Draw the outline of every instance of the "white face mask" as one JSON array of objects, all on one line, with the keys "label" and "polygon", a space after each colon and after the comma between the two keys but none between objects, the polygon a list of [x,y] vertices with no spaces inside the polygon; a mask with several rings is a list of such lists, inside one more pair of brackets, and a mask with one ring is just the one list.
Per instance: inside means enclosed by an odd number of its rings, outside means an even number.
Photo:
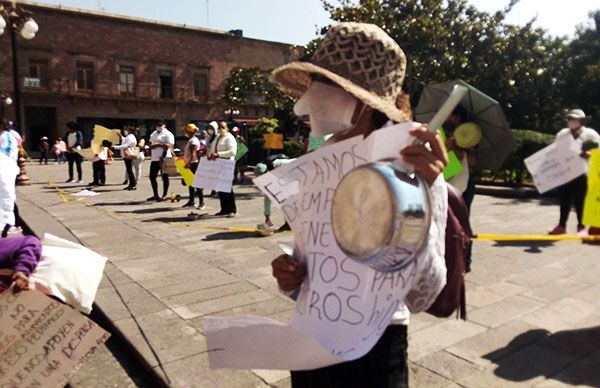
[{"label": "white face mask", "polygon": [[294,113],[298,116],[309,115],[311,126],[311,130],[316,137],[320,137],[329,134],[347,132],[353,128],[352,118],[358,101],[355,97],[338,87],[320,82],[315,81],[300,98],[294,106]]}]

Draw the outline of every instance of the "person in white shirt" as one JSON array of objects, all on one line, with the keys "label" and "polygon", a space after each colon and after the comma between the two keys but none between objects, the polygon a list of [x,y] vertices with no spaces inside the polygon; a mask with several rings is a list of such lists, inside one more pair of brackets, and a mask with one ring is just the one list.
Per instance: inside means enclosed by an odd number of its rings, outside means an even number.
[{"label": "person in white shirt", "polygon": [[[237,143],[235,137],[230,133],[226,122],[222,121],[219,124],[218,134],[212,144],[208,153],[208,160],[214,160],[219,158],[231,160],[234,160],[237,152]],[[214,215],[219,216],[234,217],[237,211],[233,189],[228,193],[222,192],[218,192],[221,209]]]},{"label": "person in white shirt", "polygon": [[18,159],[19,145],[18,139],[7,129],[6,123],[0,121],[0,151],[7,156],[16,163]]},{"label": "person in white shirt", "polygon": [[98,153],[94,157],[92,162],[93,174],[93,181],[88,186],[104,186],[106,183],[106,169],[105,165],[109,157],[109,150],[112,146],[111,142],[107,140],[103,140],[102,145]]},{"label": "person in white shirt", "polygon": [[175,142],[173,134],[167,129],[164,122],[160,121],[155,124],[155,131],[153,131],[149,139],[151,155],[151,161],[149,177],[152,186],[153,196],[146,199],[149,201],[162,201],[167,196],[169,187],[169,176],[166,174],[161,174],[163,185],[163,196],[159,198],[158,191],[157,176],[161,169],[164,158],[172,156],[171,148],[173,147]]},{"label": "person in white shirt", "polygon": [[[194,123],[188,123],[185,128],[185,136],[189,138],[184,147],[183,157],[185,164],[185,168],[190,169],[195,175],[201,154],[201,146],[202,148],[201,140],[195,135],[199,132],[199,128]],[[203,189],[194,187],[192,185],[188,186],[189,194],[189,198],[187,203],[182,206],[185,207],[191,207],[195,206],[195,197],[199,197],[199,202],[198,209],[205,209]]]},{"label": "person in white shirt", "polygon": [[74,122],[69,122],[65,125],[68,129],[66,136],[65,134],[67,148],[66,151],[66,157],[68,164],[68,169],[69,177],[67,182],[73,182],[73,165],[76,165],[78,176],[78,183],[82,183],[82,156],[77,152],[81,150],[82,137],[82,133],[80,132],[78,124]]},{"label": "person in white shirt", "polygon": [[[123,189],[131,191],[136,190],[136,186],[137,182],[133,169],[133,158],[137,159],[139,153],[139,149],[137,147],[137,140],[134,134],[134,128],[129,127],[124,130],[125,137],[121,137],[121,144],[113,147],[114,149],[121,150],[121,155],[123,159],[125,164],[128,181],[128,185]],[[130,149],[134,150],[135,155],[131,155],[126,151]]]},{"label": "person in white shirt", "polygon": [[[583,207],[587,190],[587,178],[586,173],[559,187],[560,214],[559,223],[548,233],[551,235],[565,234],[567,222],[571,208],[574,204],[578,221],[577,228],[577,234],[583,236],[587,235],[586,229],[582,222]],[[572,109],[567,115],[567,119],[568,127],[560,130],[557,134],[556,139],[566,136],[572,136],[575,140],[581,150],[580,156],[585,159],[589,159],[589,152],[583,148],[585,142],[591,142],[600,143],[600,135],[594,130],[583,125],[586,118],[585,113],[580,109]]]}]

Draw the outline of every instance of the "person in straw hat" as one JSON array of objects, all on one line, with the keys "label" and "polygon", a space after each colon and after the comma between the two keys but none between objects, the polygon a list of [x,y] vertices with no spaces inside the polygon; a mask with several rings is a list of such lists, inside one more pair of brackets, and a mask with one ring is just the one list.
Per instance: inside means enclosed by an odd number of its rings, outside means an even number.
[{"label": "person in straw hat", "polygon": [[[585,227],[582,223],[583,211],[583,207],[587,190],[587,174],[582,175],[559,187],[560,215],[558,224],[548,234],[555,235],[566,234],[567,221],[573,204],[575,208],[578,222],[577,227],[577,234],[581,236],[586,236],[587,232]],[[567,115],[567,121],[568,127],[560,130],[557,134],[556,139],[566,136],[572,136],[575,140],[581,150],[580,156],[585,159],[589,158],[589,152],[583,144],[587,142],[593,142],[600,143],[600,135],[594,130],[583,125],[586,118],[584,111],[580,109],[571,109]]]},{"label": "person in straw hat", "polygon": [[[274,69],[270,79],[287,93],[299,98],[294,108],[296,115],[309,115],[313,136],[333,135],[328,143],[360,135],[367,135],[391,122],[408,122],[412,118],[408,97],[401,91],[406,67],[406,57],[397,43],[376,25],[359,23],[340,23],[330,28],[309,62],[293,62]],[[447,153],[439,137],[416,124],[410,133],[430,146],[412,145],[402,149],[401,155],[430,186],[431,199],[434,205],[430,235],[437,237],[429,240],[426,250],[417,259],[419,269],[418,280],[405,301],[413,311],[423,311],[432,303],[445,284],[446,271],[443,252],[447,206],[447,190],[441,174],[447,162]],[[386,386],[403,387],[408,385],[407,350],[407,327],[409,312],[405,304],[401,304],[390,325],[371,351],[359,359],[319,369],[291,373],[292,387],[345,387]],[[281,291],[295,293],[305,279],[306,268],[285,254],[272,261],[273,272]]]}]

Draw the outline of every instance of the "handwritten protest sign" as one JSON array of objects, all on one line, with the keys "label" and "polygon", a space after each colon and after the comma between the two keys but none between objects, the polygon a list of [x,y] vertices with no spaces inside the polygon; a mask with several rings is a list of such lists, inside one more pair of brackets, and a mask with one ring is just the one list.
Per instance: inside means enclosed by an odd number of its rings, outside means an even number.
[{"label": "handwritten protest sign", "polygon": [[277,150],[280,149],[284,149],[283,136],[282,134],[270,133],[268,133],[263,135],[263,136],[265,143],[265,147],[269,149]]},{"label": "handwritten protest sign", "polygon": [[586,160],[580,157],[581,149],[572,136],[560,136],[555,142],[527,158],[525,162],[527,168],[533,177],[535,185],[540,193],[544,193],[563,184],[564,184],[579,176],[586,173],[588,169],[588,164]]},{"label": "handwritten protest sign", "polygon": [[235,160],[222,159],[210,160],[201,157],[194,179],[192,186],[194,187],[214,190],[218,192],[231,192],[235,166]]},{"label": "handwritten protest sign", "polygon": [[590,163],[590,169],[588,177],[588,189],[584,203],[583,218],[583,224],[589,226],[600,227],[600,149],[591,150]]},{"label": "handwritten protest sign", "polygon": [[358,137],[330,145],[298,159],[293,163],[256,178],[254,182],[281,210],[294,231],[295,243],[294,257],[307,265],[307,278],[302,285],[289,326],[256,317],[227,318],[211,317],[204,320],[211,367],[282,369],[300,370],[312,369],[358,358],[367,353],[378,340],[411,287],[416,275],[416,262],[412,261],[404,268],[396,272],[382,273],[348,258],[336,244],[331,225],[331,208],[334,191],[342,177],[356,167],[370,162],[388,158],[397,158],[401,149],[412,141],[407,131],[414,127],[414,123],[405,123],[376,131],[366,139]]},{"label": "handwritten protest sign", "polygon": [[0,381],[3,387],[48,387],[63,386],[75,372],[77,368],[89,360],[101,344],[109,338],[109,334],[89,319],[67,306],[36,291],[27,291],[13,294],[10,290],[0,294]]}]

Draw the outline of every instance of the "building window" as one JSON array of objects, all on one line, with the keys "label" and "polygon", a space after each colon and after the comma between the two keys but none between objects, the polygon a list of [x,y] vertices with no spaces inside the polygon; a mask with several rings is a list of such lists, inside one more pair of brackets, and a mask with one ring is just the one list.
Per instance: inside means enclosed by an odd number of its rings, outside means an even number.
[{"label": "building window", "polygon": [[121,95],[133,95],[135,90],[135,70],[133,66],[119,66],[119,90]]},{"label": "building window", "polygon": [[48,62],[44,60],[30,60],[29,63],[29,76],[25,77],[24,84],[25,87],[40,88],[46,88],[48,83],[47,74]]},{"label": "building window", "polygon": [[193,77],[193,93],[194,97],[203,100],[208,100],[208,80],[206,74],[200,74],[196,73]]},{"label": "building window", "polygon": [[89,91],[93,90],[93,63],[87,62],[77,62],[76,81],[77,90],[85,91]]},{"label": "building window", "polygon": [[159,72],[160,94],[160,98],[168,99],[173,98],[173,75],[172,71],[162,70]]}]

